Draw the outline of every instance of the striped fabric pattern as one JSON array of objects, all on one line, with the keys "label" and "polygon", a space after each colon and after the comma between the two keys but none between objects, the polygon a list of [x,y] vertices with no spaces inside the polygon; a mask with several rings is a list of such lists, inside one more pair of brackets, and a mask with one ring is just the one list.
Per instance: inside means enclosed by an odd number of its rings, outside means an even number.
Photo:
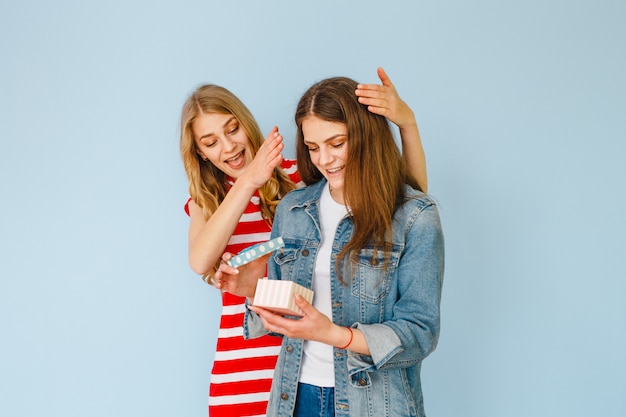
[{"label": "striped fabric pattern", "polygon": [[[217,344],[210,382],[208,411],[210,417],[265,417],[274,370],[282,341],[280,337],[268,336],[247,340],[243,339],[243,321],[245,310],[245,299],[228,293],[222,293],[222,309]],[[259,195],[255,193],[243,214],[226,248],[228,252],[237,253],[251,245],[269,240],[271,230],[261,215]],[[301,183],[294,160],[284,160],[281,166],[296,184]]]}]

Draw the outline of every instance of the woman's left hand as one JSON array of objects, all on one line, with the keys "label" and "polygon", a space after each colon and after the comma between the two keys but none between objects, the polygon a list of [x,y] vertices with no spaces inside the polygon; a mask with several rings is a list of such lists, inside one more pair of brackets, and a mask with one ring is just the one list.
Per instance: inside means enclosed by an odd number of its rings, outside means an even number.
[{"label": "woman's left hand", "polygon": [[283,138],[279,132],[278,127],[274,126],[250,163],[246,168],[241,177],[244,181],[254,185],[255,189],[261,188],[271,177],[275,168],[279,166],[283,159],[282,150],[284,149]]},{"label": "woman's left hand", "polygon": [[378,68],[377,72],[382,85],[372,84],[359,84],[355,93],[358,97],[360,103],[368,106],[368,111],[385,117],[400,128],[416,125],[416,122],[414,114],[410,107],[401,99],[395,87],[386,73],[383,68]]}]

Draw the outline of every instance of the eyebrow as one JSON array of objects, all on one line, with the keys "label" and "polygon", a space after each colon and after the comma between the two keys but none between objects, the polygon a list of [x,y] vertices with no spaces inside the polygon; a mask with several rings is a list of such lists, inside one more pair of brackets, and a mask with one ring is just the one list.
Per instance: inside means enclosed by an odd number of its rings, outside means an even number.
[{"label": "eyebrow", "polygon": [[[225,123],[223,124],[223,128],[226,128],[228,124],[230,124],[234,118],[235,120],[236,118],[233,114],[231,117],[227,119]],[[198,138],[198,140],[202,140],[203,139],[214,135],[213,131]]]},{"label": "eyebrow", "polygon": [[[325,143],[333,140],[339,137],[346,136],[347,138],[347,134],[341,133],[334,135],[322,141]],[[306,144],[315,144],[314,142],[304,140],[302,141]]]}]

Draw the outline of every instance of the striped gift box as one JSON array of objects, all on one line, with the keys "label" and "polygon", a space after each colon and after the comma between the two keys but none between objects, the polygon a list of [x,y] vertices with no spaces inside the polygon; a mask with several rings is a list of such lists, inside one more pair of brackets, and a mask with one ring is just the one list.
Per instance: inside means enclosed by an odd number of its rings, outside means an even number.
[{"label": "striped gift box", "polygon": [[262,279],[258,279],[253,305],[265,308],[284,315],[295,316],[303,316],[303,312],[295,303],[294,295],[299,294],[310,303],[312,303],[314,292],[292,281]]}]

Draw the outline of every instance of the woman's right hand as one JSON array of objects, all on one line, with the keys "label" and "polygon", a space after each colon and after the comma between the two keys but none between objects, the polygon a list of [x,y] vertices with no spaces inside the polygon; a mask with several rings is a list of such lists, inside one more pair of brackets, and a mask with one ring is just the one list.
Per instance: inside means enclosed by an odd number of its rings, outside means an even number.
[{"label": "woman's right hand", "polygon": [[237,268],[228,265],[227,261],[231,259],[233,255],[227,252],[222,255],[222,260],[218,269],[214,275],[214,286],[221,290],[238,296],[252,298],[255,296],[257,281],[266,275],[268,258],[271,254],[266,255]]},{"label": "woman's right hand", "polygon": [[284,147],[282,135],[278,132],[278,127],[274,126],[257,152],[254,158],[242,176],[247,181],[254,185],[256,189],[260,188],[270,179],[275,168],[279,166],[283,159],[282,152]]}]

